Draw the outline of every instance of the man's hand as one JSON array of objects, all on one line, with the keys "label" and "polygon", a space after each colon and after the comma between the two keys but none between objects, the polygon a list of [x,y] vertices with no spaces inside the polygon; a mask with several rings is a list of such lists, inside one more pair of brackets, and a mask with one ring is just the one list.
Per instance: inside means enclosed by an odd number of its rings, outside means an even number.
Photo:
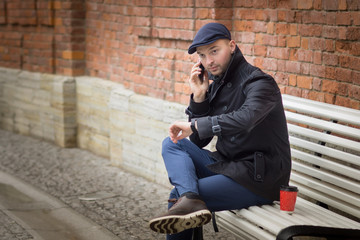
[{"label": "man's hand", "polygon": [[199,61],[193,66],[189,80],[190,87],[193,94],[194,94],[194,98],[193,98],[195,102],[201,102],[205,100],[207,89],[208,91],[209,83],[208,74],[206,70],[205,69],[202,82],[199,78],[200,73],[201,75],[201,70],[200,66],[201,62]]},{"label": "man's hand", "polygon": [[169,135],[171,140],[176,144],[178,141],[179,140],[183,139],[191,135],[192,133],[191,126],[191,122],[177,121],[176,120],[169,128]]}]

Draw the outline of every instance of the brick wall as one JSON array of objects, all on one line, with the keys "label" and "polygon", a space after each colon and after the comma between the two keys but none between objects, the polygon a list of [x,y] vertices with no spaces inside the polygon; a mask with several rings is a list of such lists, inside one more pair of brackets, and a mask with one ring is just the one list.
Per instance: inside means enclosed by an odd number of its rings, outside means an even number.
[{"label": "brick wall", "polygon": [[136,93],[170,101],[187,104],[189,91],[187,84],[188,73],[193,62],[197,59],[196,55],[190,56],[185,52],[196,31],[204,24],[211,21],[218,21],[228,26],[248,61],[273,75],[284,93],[353,108],[360,110],[360,2],[356,0],[255,0],[251,1],[235,0],[230,1],[208,0],[187,0],[181,1],[159,0],[137,0],[133,1],[107,0],[26,0],[1,0],[0,5],[0,66],[39,72],[73,76],[87,75],[118,82]]},{"label": "brick wall", "polygon": [[72,76],[79,75],[83,75],[85,71],[85,8],[85,2],[81,0],[54,1],[50,0],[0,0],[0,66],[44,73],[53,73]]}]

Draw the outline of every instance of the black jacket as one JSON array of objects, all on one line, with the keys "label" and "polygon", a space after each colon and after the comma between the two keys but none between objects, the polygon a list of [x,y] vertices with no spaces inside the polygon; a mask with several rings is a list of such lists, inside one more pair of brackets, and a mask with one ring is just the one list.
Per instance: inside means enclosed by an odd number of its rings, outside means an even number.
[{"label": "black jacket", "polygon": [[195,103],[191,95],[190,104],[186,111],[190,119],[197,118],[198,133],[190,135],[190,140],[201,148],[205,146],[210,142],[214,135],[218,136],[216,147],[216,152],[212,153],[212,157],[216,159],[216,163],[207,167],[214,172],[228,176],[253,192],[269,200],[279,200],[280,185],[288,185],[291,167],[291,160],[286,121],[280,91],[274,79],[246,61],[238,47],[237,46],[227,70],[221,79],[216,80],[210,84],[205,102]]}]

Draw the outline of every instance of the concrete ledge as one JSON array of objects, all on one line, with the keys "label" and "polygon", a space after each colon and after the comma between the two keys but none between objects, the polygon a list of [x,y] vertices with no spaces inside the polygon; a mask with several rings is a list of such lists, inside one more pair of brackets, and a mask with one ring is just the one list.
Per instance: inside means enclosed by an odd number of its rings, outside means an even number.
[{"label": "concrete ledge", "polygon": [[76,144],[76,99],[75,82],[74,78],[47,74],[42,74],[4,68],[0,68],[0,127],[7,130],[26,135],[30,135],[42,139],[53,142],[62,147],[74,147]]},{"label": "concrete ledge", "polygon": [[161,152],[161,142],[168,134],[168,127],[171,122],[181,119],[187,119],[184,110],[186,106],[179,104],[136,94],[131,91],[126,89],[120,84],[96,78],[86,77],[76,77],[77,88],[77,107],[78,133],[78,146],[96,153],[102,156],[108,157],[113,165],[119,166],[131,172],[144,177],[152,181],[163,184],[168,182],[165,168],[162,161]]},{"label": "concrete ledge", "polygon": [[119,166],[131,172],[161,184],[168,181],[161,155],[161,142],[168,134],[168,127],[174,120],[187,119],[184,111],[187,106],[137,94],[124,88],[121,84],[97,78],[84,76],[75,78],[48,74],[44,74],[4,68],[0,68],[0,128],[14,132],[35,137],[52,142],[62,147],[79,147],[87,150],[109,159],[113,165]]}]

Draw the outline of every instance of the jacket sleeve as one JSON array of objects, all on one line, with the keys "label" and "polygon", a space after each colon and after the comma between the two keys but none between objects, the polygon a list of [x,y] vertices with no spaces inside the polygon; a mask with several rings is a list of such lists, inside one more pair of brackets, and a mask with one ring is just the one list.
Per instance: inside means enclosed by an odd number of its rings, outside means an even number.
[{"label": "jacket sleeve", "polygon": [[232,112],[211,117],[208,116],[197,119],[198,123],[198,133],[200,139],[205,139],[214,136],[213,129],[213,118],[216,118],[219,126],[220,126],[220,135],[238,134],[250,132],[253,128],[263,120],[281,99],[281,93],[275,81],[270,76],[266,77],[262,76],[258,78],[254,78],[247,83],[243,91],[246,97],[245,101],[240,108]]},{"label": "jacket sleeve", "polygon": [[[199,118],[204,117],[208,115],[210,110],[209,99],[209,97],[208,92],[204,101],[200,103],[196,103],[193,99],[193,93],[190,97],[190,102],[189,106],[185,111],[188,116],[189,121],[194,118]],[[212,139],[212,136],[207,137],[209,138],[204,139],[200,139],[198,133],[194,133],[190,136],[190,140],[194,143],[199,147],[202,148],[209,144],[209,143]]]}]

